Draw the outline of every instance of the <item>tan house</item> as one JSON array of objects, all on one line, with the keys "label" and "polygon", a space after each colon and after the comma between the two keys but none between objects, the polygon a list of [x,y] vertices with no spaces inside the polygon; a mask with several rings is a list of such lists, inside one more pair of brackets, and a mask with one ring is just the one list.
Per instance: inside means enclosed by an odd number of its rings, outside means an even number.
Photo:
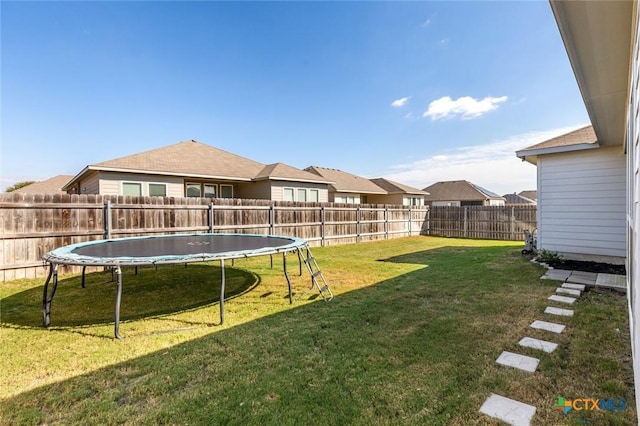
[{"label": "tan house", "polygon": [[329,202],[355,204],[385,204],[408,205],[424,205],[424,191],[381,178],[377,179],[369,179],[336,169],[314,166],[310,166],[304,170],[315,174],[333,183],[329,187]]},{"label": "tan house", "polygon": [[14,193],[33,194],[63,194],[67,193],[61,189],[74,177],[70,175],[58,175],[48,179],[30,184],[15,190]]},{"label": "tan house", "polygon": [[425,201],[428,205],[435,206],[505,206],[505,198],[497,194],[464,180],[458,180],[456,181],[444,181],[438,182],[422,190],[428,193],[425,197]]},{"label": "tan house", "polygon": [[265,199],[280,201],[295,201],[328,202],[329,181],[319,176],[282,163],[266,165],[193,140],[189,140],[175,144],[87,166],[61,189],[69,193],[114,195],[186,197]]},{"label": "tan house", "polygon": [[377,201],[378,196],[372,196],[371,200],[375,203],[392,204],[410,206],[424,206],[425,202],[424,197],[429,194],[424,191],[383,178],[376,178],[370,180],[388,193],[384,198],[384,202]]}]

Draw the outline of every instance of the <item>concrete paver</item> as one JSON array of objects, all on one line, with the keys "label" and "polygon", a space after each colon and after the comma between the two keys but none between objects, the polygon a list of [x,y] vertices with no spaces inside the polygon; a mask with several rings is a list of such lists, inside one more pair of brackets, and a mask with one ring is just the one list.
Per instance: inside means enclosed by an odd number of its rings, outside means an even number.
[{"label": "concrete paver", "polygon": [[523,371],[532,373],[536,370],[539,363],[539,359],[527,356],[506,351],[503,351],[497,359],[496,362],[501,365],[515,368]]},{"label": "concrete paver", "polygon": [[480,408],[480,412],[490,417],[495,418],[514,426],[529,426],[536,412],[536,407],[505,397],[495,394],[491,394]]},{"label": "concrete paver", "polygon": [[541,350],[548,353],[552,352],[557,348],[558,344],[554,343],[529,337],[524,337],[519,341],[519,345],[522,346]]},{"label": "concrete paver", "polygon": [[581,295],[581,291],[579,290],[561,287],[560,287],[556,289],[556,293],[559,294],[564,294],[578,297]]},{"label": "concrete paver", "polygon": [[559,334],[563,331],[566,326],[561,324],[553,323],[544,321],[536,320],[530,326],[530,327],[543,330],[548,331]]},{"label": "concrete paver", "polygon": [[556,295],[555,294],[547,298],[550,300],[563,303],[572,304],[576,301],[576,298],[564,296]]},{"label": "concrete paver", "polygon": [[573,310],[565,309],[554,307],[546,307],[544,313],[561,316],[573,316],[574,312]]}]

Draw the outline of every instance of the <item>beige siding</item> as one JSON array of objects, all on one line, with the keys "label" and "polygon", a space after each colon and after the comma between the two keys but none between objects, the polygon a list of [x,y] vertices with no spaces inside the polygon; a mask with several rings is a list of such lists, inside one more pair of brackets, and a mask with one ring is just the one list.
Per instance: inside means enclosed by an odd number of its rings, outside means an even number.
[{"label": "beige siding", "polygon": [[271,187],[270,182],[265,180],[266,181],[253,182],[238,184],[234,185],[234,198],[253,199],[263,199],[270,200],[272,196],[272,191]]},{"label": "beige siding", "polygon": [[[329,198],[327,185],[310,183],[296,182],[271,181],[271,199],[275,201],[283,201],[283,188],[294,188],[295,190],[303,188],[308,190],[311,189],[317,189],[319,192],[318,196],[319,198],[318,202],[328,202]],[[307,190],[307,198],[309,196]]]},{"label": "beige siding", "polygon": [[100,172],[100,194],[105,195],[122,195],[122,182],[139,182],[143,183],[142,187],[143,195],[148,195],[148,183],[162,183],[167,184],[167,197],[184,197],[184,182],[183,178],[179,177],[156,175],[131,174],[125,173]]},{"label": "beige siding", "polygon": [[538,165],[539,218],[538,241],[539,248],[565,254],[567,258],[600,257],[610,257],[622,259],[626,254],[626,227],[624,214],[625,198],[625,158],[618,148],[605,148],[566,153],[539,156]]},{"label": "beige siding", "polygon": [[99,177],[98,172],[94,172],[89,173],[87,177],[80,182],[80,194],[100,194],[100,188]]}]

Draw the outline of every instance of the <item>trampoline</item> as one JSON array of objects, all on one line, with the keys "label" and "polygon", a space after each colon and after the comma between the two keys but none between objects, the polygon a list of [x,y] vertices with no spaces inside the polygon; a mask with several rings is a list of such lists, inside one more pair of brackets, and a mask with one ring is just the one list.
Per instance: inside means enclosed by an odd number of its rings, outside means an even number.
[{"label": "trampoline", "polygon": [[333,295],[315,259],[312,255],[307,241],[299,238],[283,236],[244,234],[178,234],[172,235],[137,237],[91,241],[61,247],[45,254],[42,259],[49,264],[49,272],[44,286],[42,311],[45,328],[50,325],[51,304],[57,288],[59,265],[69,265],[82,266],[82,287],[85,287],[85,272],[87,266],[100,266],[114,268],[116,275],[115,325],[114,330],[115,337],[119,339],[120,309],[123,282],[122,277],[122,267],[170,264],[185,264],[195,262],[220,261],[221,273],[220,308],[220,324],[224,324],[225,261],[258,256],[283,254],[283,271],[288,285],[289,301],[293,303],[291,282],[287,270],[287,253],[295,252],[298,257],[300,273],[302,276],[302,265],[305,265],[311,277],[311,288],[316,287],[325,301],[331,301]]}]

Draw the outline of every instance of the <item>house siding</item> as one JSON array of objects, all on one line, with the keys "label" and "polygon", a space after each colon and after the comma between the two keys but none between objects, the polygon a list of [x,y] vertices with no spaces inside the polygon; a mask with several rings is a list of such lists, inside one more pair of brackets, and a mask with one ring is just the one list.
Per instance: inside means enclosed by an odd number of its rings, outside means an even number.
[{"label": "house siding", "polygon": [[180,177],[157,175],[133,174],[125,173],[99,172],[100,187],[98,191],[90,193],[99,193],[105,195],[121,195],[122,182],[143,182],[142,195],[148,195],[148,188],[143,184],[154,183],[163,183],[167,184],[167,197],[184,197],[184,179]]},{"label": "house siding", "polygon": [[538,188],[540,196],[538,203],[538,248],[556,252],[563,254],[568,258],[591,260],[621,261],[626,256],[625,191],[625,158],[618,148],[602,148],[577,152],[541,155],[538,160]]},{"label": "house siding", "polygon": [[640,304],[640,255],[639,251],[640,245],[640,33],[637,28],[640,20],[640,9],[636,2],[635,6],[634,31],[634,38],[631,69],[630,100],[627,121],[627,138],[626,142],[627,162],[627,213],[626,217],[627,225],[627,249],[628,253],[626,261],[629,315],[634,372],[636,387],[636,405],[640,407],[640,393],[638,389],[640,382],[640,334],[640,316],[637,311]]},{"label": "house siding", "polygon": [[92,172],[84,179],[78,184],[79,188],[80,194],[99,194],[100,188],[99,174],[96,172]]}]

